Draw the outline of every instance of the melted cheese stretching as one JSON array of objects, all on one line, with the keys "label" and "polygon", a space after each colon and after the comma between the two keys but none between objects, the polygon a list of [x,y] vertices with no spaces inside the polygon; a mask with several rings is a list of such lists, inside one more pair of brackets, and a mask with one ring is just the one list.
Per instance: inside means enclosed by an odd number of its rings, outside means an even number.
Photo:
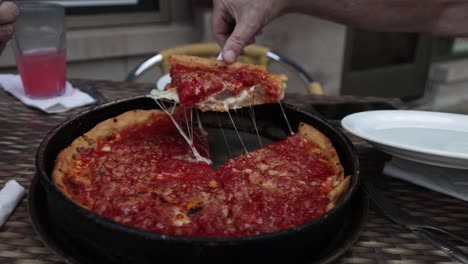
[{"label": "melted cheese stretching", "polygon": [[[234,126],[236,132],[245,152],[248,153],[247,149],[244,144],[243,140],[238,131],[234,121],[229,113],[229,109],[237,109],[240,104],[244,102],[253,98],[256,86],[253,86],[248,89],[243,90],[235,96],[228,97],[222,100],[219,99],[219,93],[212,94],[203,101],[197,104],[209,105],[212,104],[222,104],[229,115]],[[179,132],[184,138],[187,142],[192,150],[195,157],[195,161],[203,161],[211,165],[212,161],[201,156],[198,152],[193,145],[193,140],[189,138],[176,121],[172,116],[170,112],[163,109],[170,117]],[[175,90],[168,91],[164,91],[153,89],[149,97],[155,100],[159,104],[157,100],[164,99],[176,102],[177,103],[179,102],[179,98]],[[202,133],[205,132],[202,128],[201,123],[197,115],[198,120],[198,124],[201,129]],[[190,135],[194,133],[189,132]]]},{"label": "melted cheese stretching", "polygon": [[[161,108],[170,118],[174,125],[185,140],[191,149],[193,154],[194,154],[195,160],[189,159],[190,158],[185,158],[186,161],[193,162],[204,162],[208,164],[212,164],[211,160],[200,155],[198,151],[193,144],[193,131],[189,131],[189,135],[192,135],[191,139],[180,126],[173,116],[173,113],[167,110],[158,100],[163,99],[168,99],[166,98],[158,97],[157,95],[158,93],[153,94],[154,89],[149,96],[148,94],[148,97],[152,98]],[[166,91],[165,95],[169,94],[170,93]],[[157,91],[160,92],[165,92],[163,91]],[[190,128],[193,130],[193,127]],[[177,96],[177,94],[174,95]]]},{"label": "melted cheese stretching", "polygon": [[[199,105],[203,105],[218,104],[224,105],[226,109],[236,109],[244,102],[249,100],[253,98],[256,87],[257,86],[253,86],[248,89],[243,90],[235,96],[231,96],[224,99],[218,98],[220,93],[216,93],[209,96],[204,100],[195,104]],[[165,90],[164,91],[153,89],[151,92],[150,97],[154,99],[164,99],[172,101],[179,103],[179,98],[176,91],[174,90],[169,91]]]},{"label": "melted cheese stretching", "polygon": [[248,89],[243,90],[235,96],[231,96],[226,98],[222,100],[222,99],[217,98],[219,95],[219,93],[213,94],[208,97],[203,101],[197,104],[203,105],[210,104],[222,104],[226,110],[227,111],[230,109],[236,109],[241,108],[238,106],[243,104],[241,103],[248,101],[252,99],[254,95],[254,91],[256,87],[257,86],[253,86]]},{"label": "melted cheese stretching", "polygon": [[179,103],[179,99],[178,94],[174,91],[161,90],[153,89],[150,94],[149,97],[155,99],[165,99]]}]

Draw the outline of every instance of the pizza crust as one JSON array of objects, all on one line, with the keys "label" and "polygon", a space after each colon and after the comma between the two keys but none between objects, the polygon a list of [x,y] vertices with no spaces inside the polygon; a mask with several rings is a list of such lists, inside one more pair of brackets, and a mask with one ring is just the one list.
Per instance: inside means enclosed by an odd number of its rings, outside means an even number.
[{"label": "pizza crust", "polygon": [[74,180],[88,185],[92,183],[86,178],[78,178],[79,176],[75,174],[73,170],[74,166],[73,162],[78,155],[79,157],[79,150],[84,149],[95,148],[100,140],[109,138],[118,135],[119,132],[133,125],[142,124],[149,121],[154,121],[154,118],[167,118],[166,114],[159,110],[132,110],[115,117],[106,120],[98,124],[92,129],[75,140],[66,148],[61,151],[57,157],[55,162],[55,166],[52,172],[52,180],[56,187],[68,197],[71,198],[71,194],[65,185],[64,180],[66,175],[73,174]]},{"label": "pizza crust", "polygon": [[174,55],[170,57],[170,65],[178,64],[185,65],[189,67],[198,68],[221,68],[225,67],[225,68],[230,70],[247,69],[250,71],[260,71],[266,73],[266,68],[262,66],[252,64],[248,64],[237,62],[230,64],[226,64],[221,60],[209,59],[205,59],[200,57],[187,55]]},{"label": "pizza crust", "polygon": [[305,123],[301,122],[298,129],[298,134],[304,139],[310,142],[314,143],[320,147],[321,152],[326,159],[330,166],[334,171],[333,175],[330,177],[326,183],[332,190],[328,193],[329,202],[326,208],[327,212],[334,208],[336,204],[341,198],[347,190],[350,184],[351,178],[350,176],[344,176],[344,170],[340,162],[339,157],[329,138],[322,133],[318,130],[311,126]]}]

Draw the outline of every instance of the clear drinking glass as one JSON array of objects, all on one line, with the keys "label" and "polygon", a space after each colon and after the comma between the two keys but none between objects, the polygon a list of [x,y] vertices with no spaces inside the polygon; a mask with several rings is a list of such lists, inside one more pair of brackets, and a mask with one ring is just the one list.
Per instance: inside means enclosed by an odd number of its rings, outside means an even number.
[{"label": "clear drinking glass", "polygon": [[64,7],[55,4],[31,2],[18,2],[18,6],[20,11],[20,15],[14,26],[13,46],[16,62],[23,84],[26,95],[31,98],[48,98],[64,94],[66,79],[66,45],[65,12]]}]

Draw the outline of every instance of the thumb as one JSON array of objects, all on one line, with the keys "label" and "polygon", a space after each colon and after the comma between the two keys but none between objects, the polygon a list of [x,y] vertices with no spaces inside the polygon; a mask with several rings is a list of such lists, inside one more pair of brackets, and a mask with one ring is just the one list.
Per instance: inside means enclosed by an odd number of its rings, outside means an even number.
[{"label": "thumb", "polygon": [[6,46],[7,43],[5,42],[1,42],[0,40],[0,57],[2,55],[4,50],[5,50]]},{"label": "thumb", "polygon": [[250,40],[254,39],[256,33],[260,29],[259,25],[258,28],[247,24],[246,23],[238,22],[235,27],[234,30],[227,40],[223,48],[223,60],[227,63],[233,63],[237,58],[242,53],[245,46],[248,45]]}]

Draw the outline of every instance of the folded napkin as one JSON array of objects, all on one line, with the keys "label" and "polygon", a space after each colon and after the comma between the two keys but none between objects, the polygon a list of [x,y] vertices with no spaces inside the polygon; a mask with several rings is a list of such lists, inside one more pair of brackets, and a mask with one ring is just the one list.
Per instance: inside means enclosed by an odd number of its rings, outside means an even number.
[{"label": "folded napkin", "polygon": [[20,185],[19,183],[14,180],[9,180],[11,181],[6,182],[5,186],[0,190],[0,229],[4,223],[12,212],[16,207],[23,197],[25,193],[25,188]]},{"label": "folded napkin", "polygon": [[66,89],[64,94],[57,97],[46,99],[32,99],[27,97],[24,92],[22,81],[19,75],[7,74],[0,74],[0,85],[5,90],[20,100],[26,105],[40,109],[47,113],[55,113],[64,112],[71,109],[96,102],[90,95],[72,87],[70,83],[66,81]]},{"label": "folded napkin", "polygon": [[386,175],[404,180],[453,197],[466,201],[468,201],[468,170],[449,168],[442,167],[420,163],[399,158],[393,157],[385,166],[383,172]]}]

